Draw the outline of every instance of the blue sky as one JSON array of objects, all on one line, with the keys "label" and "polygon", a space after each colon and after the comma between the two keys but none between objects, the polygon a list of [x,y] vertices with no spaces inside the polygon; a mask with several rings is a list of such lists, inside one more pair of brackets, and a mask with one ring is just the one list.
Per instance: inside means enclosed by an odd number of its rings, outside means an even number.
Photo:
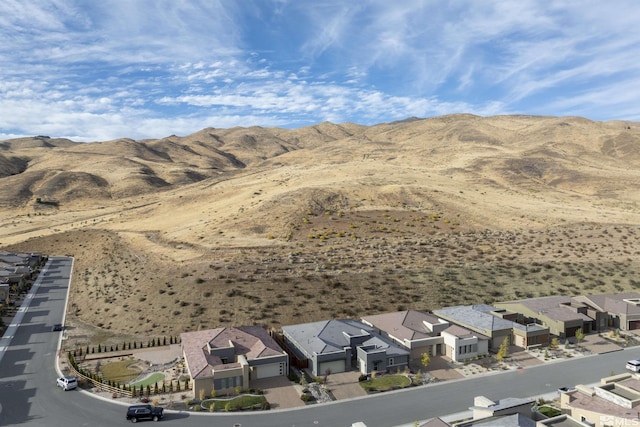
[{"label": "blue sky", "polygon": [[597,120],[640,120],[640,4],[635,0],[624,1],[430,0],[99,0],[1,0],[0,9],[0,139],[41,134],[89,142],[126,137],[137,139],[189,134],[206,127],[271,126],[294,128],[326,121],[373,124],[415,117],[429,117],[454,113],[471,113],[484,116],[500,114],[575,115]]}]

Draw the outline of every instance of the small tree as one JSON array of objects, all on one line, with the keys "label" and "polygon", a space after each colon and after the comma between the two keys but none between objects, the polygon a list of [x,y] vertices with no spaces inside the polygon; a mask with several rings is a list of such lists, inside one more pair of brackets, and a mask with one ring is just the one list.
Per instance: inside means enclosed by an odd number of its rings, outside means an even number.
[{"label": "small tree", "polygon": [[420,370],[419,369],[414,378],[414,383],[418,385],[422,384],[423,378],[422,371]]},{"label": "small tree", "polygon": [[323,384],[327,384],[328,382],[328,378],[331,373],[331,370],[328,368],[327,368],[324,373]]},{"label": "small tree", "polygon": [[496,360],[501,363],[504,359],[508,357],[509,345],[509,341],[508,337],[505,337],[499,348],[498,352],[496,355]]},{"label": "small tree", "polygon": [[427,352],[423,353],[422,352],[421,360],[421,364],[425,369],[430,364],[431,360],[429,353],[425,353]]},{"label": "small tree", "polygon": [[301,372],[301,375],[299,383],[304,389],[307,385],[307,381],[306,376],[304,372]]},{"label": "small tree", "polygon": [[555,350],[559,348],[559,341],[557,337],[553,337],[549,345],[550,349]]},{"label": "small tree", "polygon": [[578,328],[580,329],[576,330],[575,335],[576,341],[578,345],[584,340],[585,336],[584,332],[583,332],[582,328]]}]

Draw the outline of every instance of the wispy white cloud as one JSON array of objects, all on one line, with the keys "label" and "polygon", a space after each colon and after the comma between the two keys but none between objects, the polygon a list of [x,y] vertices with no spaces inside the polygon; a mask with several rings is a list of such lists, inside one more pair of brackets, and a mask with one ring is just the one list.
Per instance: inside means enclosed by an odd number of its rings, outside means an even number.
[{"label": "wispy white cloud", "polygon": [[557,115],[582,115],[595,119],[637,119],[640,66],[633,54],[640,48],[640,11],[633,0],[618,0],[615,7],[597,1],[541,3],[535,0],[470,2],[459,0],[444,2],[418,0],[345,2],[340,0],[260,1],[231,2],[200,0],[185,2],[158,0],[152,2],[60,0],[30,2],[3,0],[0,4],[0,138],[28,134],[47,134],[93,140],[127,137],[142,138],[194,132],[206,126],[299,126],[324,121],[350,121],[368,124],[405,118],[464,112],[479,114],[527,113]]}]

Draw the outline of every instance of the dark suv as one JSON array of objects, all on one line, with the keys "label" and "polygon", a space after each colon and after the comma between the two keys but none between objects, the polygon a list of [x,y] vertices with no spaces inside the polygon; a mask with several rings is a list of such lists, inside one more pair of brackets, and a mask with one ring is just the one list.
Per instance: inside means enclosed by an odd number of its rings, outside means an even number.
[{"label": "dark suv", "polygon": [[163,408],[159,407],[155,407],[149,404],[141,404],[137,405],[129,406],[127,411],[126,418],[127,420],[131,420],[131,422],[136,422],[140,420],[149,420],[158,421],[163,418]]}]

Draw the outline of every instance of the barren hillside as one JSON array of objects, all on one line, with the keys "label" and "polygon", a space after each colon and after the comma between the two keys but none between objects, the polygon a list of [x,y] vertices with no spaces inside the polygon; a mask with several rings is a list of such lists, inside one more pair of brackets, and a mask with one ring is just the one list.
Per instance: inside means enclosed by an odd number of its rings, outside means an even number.
[{"label": "barren hillside", "polygon": [[494,116],[456,115],[367,126],[325,123],[293,130],[261,127],[223,129],[207,128],[191,135],[139,141],[125,139],[87,144],[40,136],[0,142],[0,247],[76,256],[71,295],[70,321],[92,327],[99,337],[141,331],[151,336],[231,324],[262,324],[272,327],[333,317],[352,317],[404,308],[431,309],[445,305],[560,293],[597,293],[638,288],[640,265],[640,124],[632,122],[596,122],[574,117]]}]

